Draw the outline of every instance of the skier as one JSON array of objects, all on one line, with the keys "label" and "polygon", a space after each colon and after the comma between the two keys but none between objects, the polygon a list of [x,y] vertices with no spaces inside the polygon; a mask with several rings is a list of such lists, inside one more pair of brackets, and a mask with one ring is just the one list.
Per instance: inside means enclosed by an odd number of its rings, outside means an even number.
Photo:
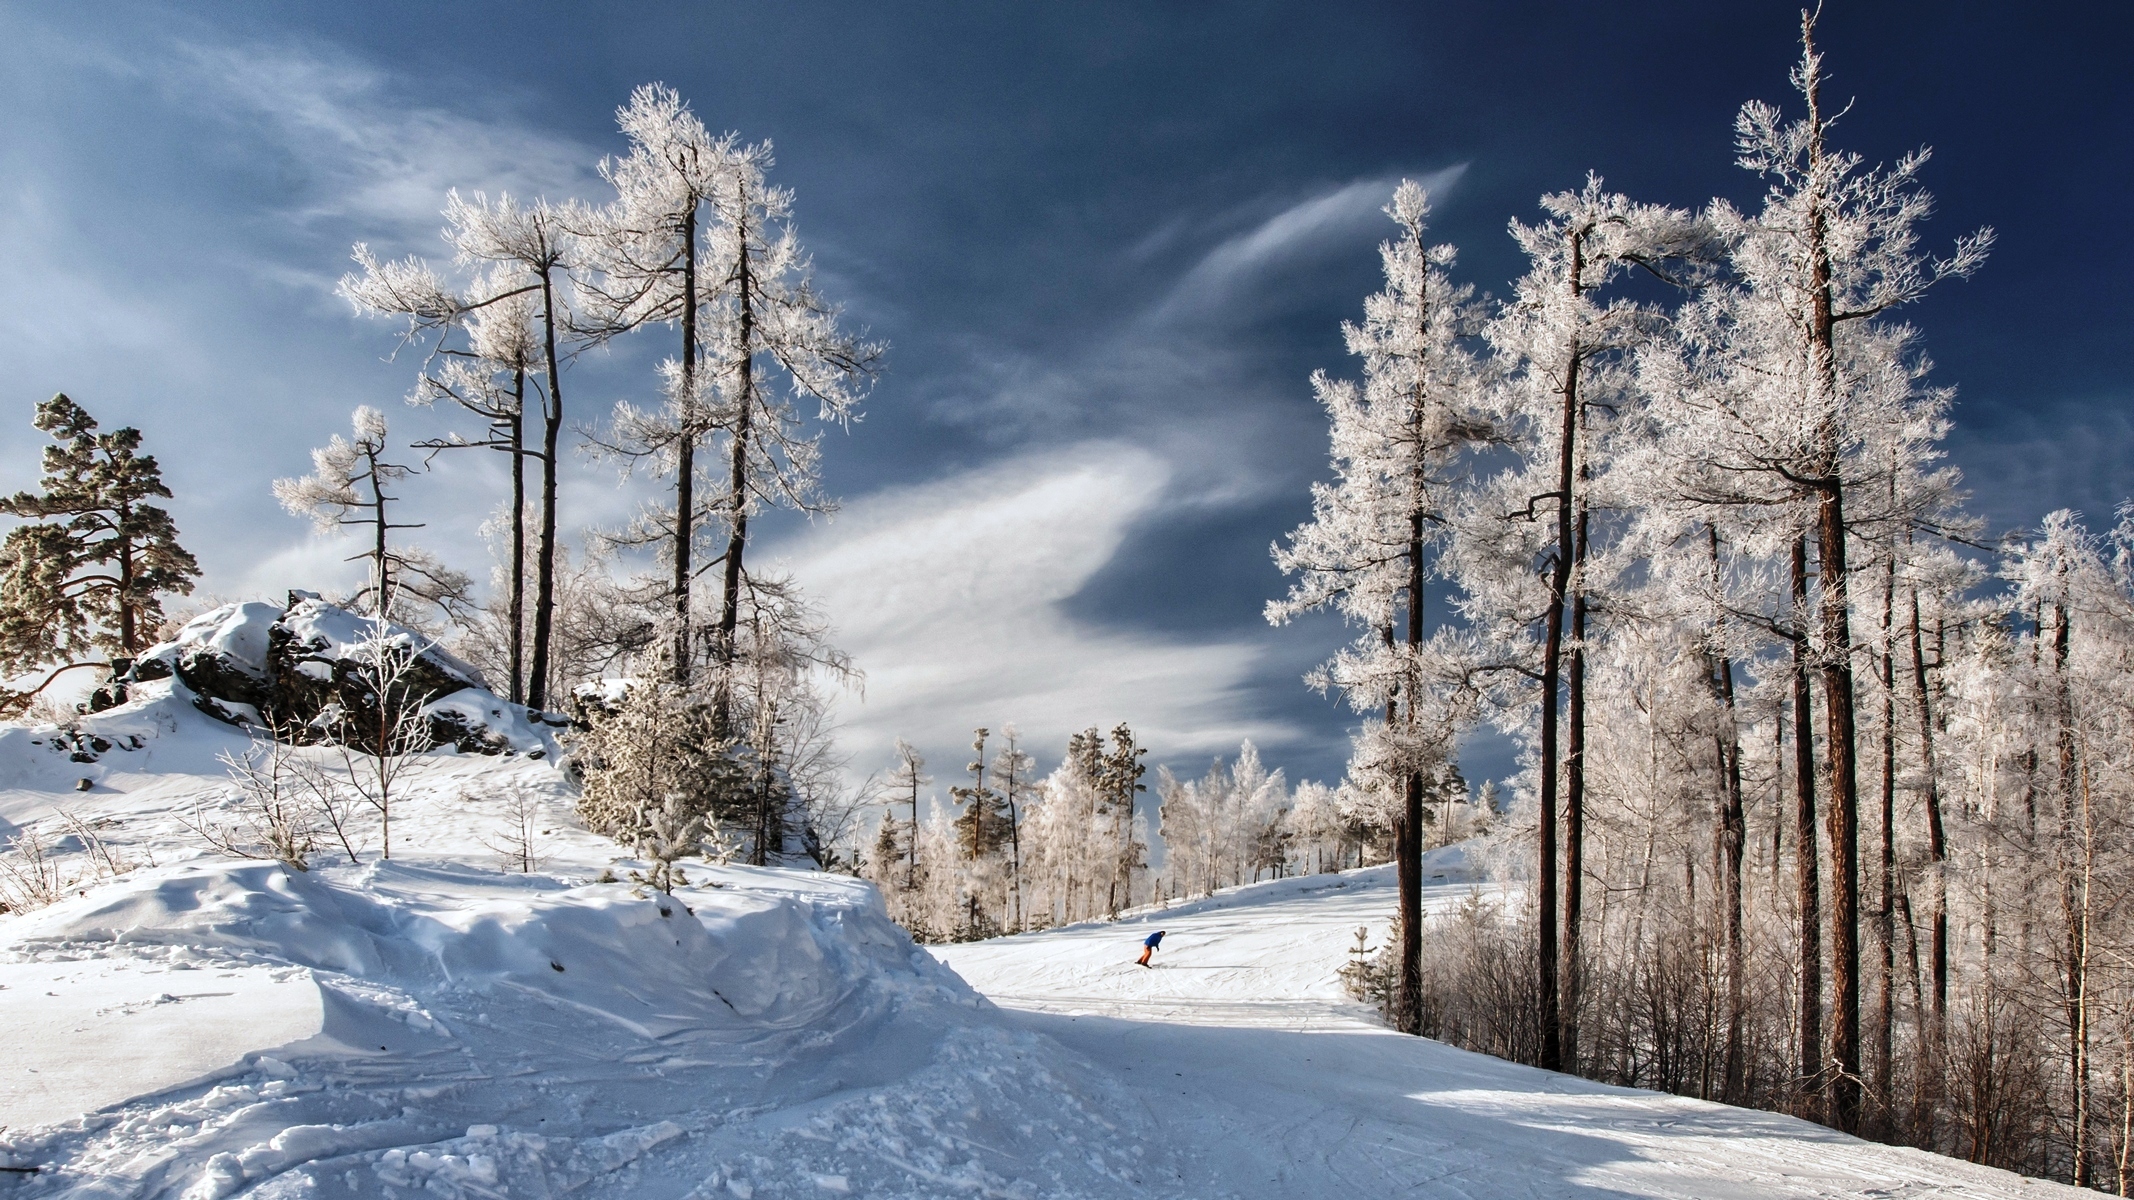
[{"label": "skier", "polygon": [[1158,947],[1164,935],[1164,931],[1158,929],[1144,940],[1144,948],[1136,964],[1146,967],[1152,967],[1150,960],[1152,954]]}]

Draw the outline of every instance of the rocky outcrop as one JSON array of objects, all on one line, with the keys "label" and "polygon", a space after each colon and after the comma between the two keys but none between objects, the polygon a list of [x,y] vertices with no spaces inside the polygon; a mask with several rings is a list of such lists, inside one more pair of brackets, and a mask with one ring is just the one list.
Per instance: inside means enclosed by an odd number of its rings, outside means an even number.
[{"label": "rocky outcrop", "polygon": [[416,630],[352,612],[308,592],[292,592],[285,608],[258,601],[226,605],[191,620],[169,641],[150,649],[114,675],[113,692],[130,683],[174,677],[192,693],[195,706],[216,719],[297,741],[343,740],[371,748],[408,713],[419,714],[418,748],[449,744],[471,753],[539,752],[542,740],[530,727],[544,718],[490,694],[477,671]]}]

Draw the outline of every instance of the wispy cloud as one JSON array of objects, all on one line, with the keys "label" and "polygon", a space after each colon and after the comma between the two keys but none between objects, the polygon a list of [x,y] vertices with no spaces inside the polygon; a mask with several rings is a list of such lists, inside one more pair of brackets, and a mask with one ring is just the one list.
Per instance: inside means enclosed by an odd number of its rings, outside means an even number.
[{"label": "wispy cloud", "polygon": [[[1387,226],[1383,211],[1401,177],[1385,176],[1358,180],[1299,199],[1249,229],[1215,245],[1178,282],[1157,309],[1158,318],[1194,315],[1222,307],[1241,293],[1254,288],[1266,272],[1342,248]],[[1464,163],[1425,174],[1418,181],[1435,196],[1448,191],[1467,170]]]},{"label": "wispy cloud", "polygon": [[599,184],[594,169],[602,151],[502,114],[485,117],[407,100],[409,81],[316,47],[293,44],[215,44],[185,40],[154,69],[158,82],[189,99],[216,104],[228,119],[247,125],[296,164],[296,192],[282,214],[296,221],[345,220],[377,229],[371,240],[415,242],[417,249],[434,252],[442,197],[451,188],[530,195],[588,193]]},{"label": "wispy cloud", "polygon": [[1144,450],[1116,443],[1084,443],[1056,453],[1020,458],[938,482],[884,492],[850,503],[835,524],[809,531],[786,550],[796,578],[827,609],[841,643],[867,669],[867,692],[844,703],[845,743],[861,772],[885,760],[893,738],[905,736],[929,751],[950,753],[967,742],[972,726],[1014,720],[1039,750],[1051,750],[1077,729],[1124,720],[1168,754],[1231,750],[1245,737],[1278,742],[1294,731],[1252,715],[1245,684],[1262,651],[1245,643],[1188,644],[1147,634],[1090,628],[1069,617],[1061,607],[1113,558],[1132,525],[1158,505],[1171,476],[1165,462]]}]

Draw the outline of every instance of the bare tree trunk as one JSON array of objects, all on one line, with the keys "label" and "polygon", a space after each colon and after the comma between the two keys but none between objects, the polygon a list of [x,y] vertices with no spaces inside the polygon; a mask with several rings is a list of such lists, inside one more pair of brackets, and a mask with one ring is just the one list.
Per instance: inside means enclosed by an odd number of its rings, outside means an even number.
[{"label": "bare tree trunk", "polygon": [[688,684],[693,654],[690,613],[692,572],[696,398],[695,393],[697,341],[696,212],[693,202],[684,228],[682,304],[680,318],[682,343],[681,364],[682,403],[678,409],[678,438],[672,597],[675,623],[673,676],[677,684]]},{"label": "bare tree trunk", "polygon": [[551,271],[541,271],[547,388],[544,409],[541,536],[537,556],[537,577],[532,662],[529,669],[528,705],[536,709],[547,707],[555,594],[557,498],[559,465],[559,444],[563,413],[556,335],[557,318]]},{"label": "bare tree trunk", "polygon": [[[1810,490],[1816,495],[1822,644],[1821,674],[1824,688],[1829,796],[1826,817],[1831,852],[1832,1012],[1829,1053],[1836,1073],[1830,1090],[1828,1120],[1843,1131],[1857,1131],[1860,1111],[1860,1027],[1857,745],[1847,574],[1847,536],[1837,410],[1840,391],[1834,342],[1835,319],[1828,237],[1829,214],[1818,77],[1811,71],[1804,80],[1808,105],[1810,201],[1807,225],[1810,312],[1807,346],[1821,405],[1817,418],[1818,458]],[[1803,52],[1812,59],[1814,15],[1803,13]]]},{"label": "bare tree trunk", "polygon": [[[1582,572],[1588,554],[1589,514],[1582,494],[1577,508],[1574,580],[1571,602],[1571,648],[1568,652],[1564,814],[1563,941],[1561,971],[1563,1038],[1562,1056],[1568,1068],[1575,1071],[1579,1062],[1579,1030],[1583,977],[1582,914],[1584,860],[1585,640],[1587,621],[1587,603]],[[1582,481],[1588,477],[1583,463],[1579,473]]]},{"label": "bare tree trunk", "polygon": [[1949,983],[1948,899],[1946,868],[1947,846],[1942,816],[1935,749],[1935,734],[1922,641],[1918,590],[1910,588],[1910,640],[1914,693],[1921,738],[1921,763],[1925,779],[1923,797],[1927,820],[1933,891],[1929,956],[1932,976],[1931,1002],[1927,1045],[1928,1061],[1939,1071],[1946,1037],[1946,1012]]},{"label": "bare tree trunk", "polygon": [[[1792,685],[1795,734],[1795,856],[1798,905],[1800,986],[1797,1015],[1798,1046],[1797,1051],[1799,1103],[1803,1112],[1810,1109],[1821,1094],[1823,1071],[1821,1025],[1822,1008],[1820,879],[1816,809],[1812,701],[1809,678],[1807,636],[1802,629],[1794,632]],[[1792,551],[1792,591],[1797,613],[1805,618],[1807,598],[1805,539],[1796,539]]]},{"label": "bare tree trunk", "polygon": [[[1562,397],[1556,507],[1557,542],[1550,574],[1541,687],[1538,879],[1539,977],[1541,1033],[1540,1066],[1555,1071],[1563,1068],[1558,930],[1557,783],[1559,768],[1559,712],[1566,603],[1577,551],[1574,518],[1574,492],[1581,404],[1579,386],[1582,351],[1574,336],[1567,353]],[[1583,230],[1574,230],[1569,238],[1570,257],[1568,286],[1574,302],[1581,292]]]},{"label": "bare tree trunk", "polygon": [[509,607],[510,648],[509,653],[509,698],[514,704],[526,702],[524,609],[525,603],[525,470],[524,427],[525,368],[521,362],[514,367],[514,405],[509,424],[512,486],[511,555],[511,573]]},{"label": "bare tree trunk", "polygon": [[1861,1107],[1860,1070],[1860,1025],[1861,1003],[1859,938],[1857,745],[1846,587],[1846,541],[1841,489],[1834,481],[1822,494],[1819,509],[1819,567],[1823,636],[1823,679],[1826,709],[1826,750],[1831,794],[1826,816],[1831,858],[1832,1018],[1829,1034],[1831,1066],[1835,1073],[1830,1090],[1829,1119],[1834,1126],[1848,1132],[1857,1131]]},{"label": "bare tree trunk", "polygon": [[122,503],[116,507],[114,526],[118,551],[117,572],[117,610],[121,653],[128,657],[136,655],[139,649],[140,634],[138,618],[140,599],[136,595],[135,543],[129,529],[133,512],[132,503]]},{"label": "bare tree trunk", "polygon": [[[2088,1049],[2088,882],[2091,838],[2086,809],[2083,830],[2075,830],[2077,759],[2072,696],[2067,671],[2071,640],[2071,614],[2067,606],[2056,602],[2053,647],[2057,765],[2056,789],[2060,808],[2060,844],[2055,857],[2060,861],[2061,906],[2064,926],[2063,1005],[2069,1030],[2068,1065],[2073,1114],[2070,1142],[2073,1184],[2085,1188],[2090,1182],[2088,1135],[2090,1096]],[[2082,861],[2079,866],[2069,861],[2079,844]]]},{"label": "bare tree trunk", "polygon": [[[1396,1024],[1404,1033],[1422,1033],[1421,960],[1421,880],[1423,780],[1419,771],[1408,771],[1403,781],[1403,808],[1397,837],[1401,951]],[[1408,591],[1406,640],[1411,654],[1422,645],[1424,618],[1423,514],[1410,513],[1409,543],[1407,547]],[[1407,689],[1408,708],[1407,717],[1411,728],[1418,719],[1416,686],[1412,678]]]},{"label": "bare tree trunk", "polygon": [[741,248],[737,261],[737,298],[740,357],[735,365],[739,376],[737,414],[731,433],[728,506],[730,532],[723,563],[724,571],[720,618],[715,637],[715,651],[720,673],[714,692],[713,729],[720,736],[729,736],[731,713],[730,675],[737,651],[736,638],[747,536],[748,464],[754,412],[753,346],[755,319],[747,233],[745,228],[737,231]]},{"label": "bare tree trunk", "polygon": [[1894,1129],[1889,1119],[1892,1109],[1895,940],[1895,869],[1894,818],[1895,775],[1894,616],[1895,563],[1893,542],[1885,571],[1880,644],[1881,717],[1879,735],[1881,758],[1881,783],[1877,881],[1878,894],[1875,915],[1878,949],[1872,1090],[1877,1103],[1878,1121],[1887,1137]]}]

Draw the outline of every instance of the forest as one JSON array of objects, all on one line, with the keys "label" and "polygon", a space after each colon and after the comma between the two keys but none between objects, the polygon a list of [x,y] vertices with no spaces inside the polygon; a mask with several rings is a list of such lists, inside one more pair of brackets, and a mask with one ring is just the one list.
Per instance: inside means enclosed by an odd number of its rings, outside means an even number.
[{"label": "forest", "polygon": [[[265,743],[344,746],[348,793],[312,779],[308,833],[269,813],[263,854],[299,861],[360,792],[390,829],[390,761],[437,745],[435,672],[461,672],[564,736],[581,819],[637,858],[645,887],[672,892],[691,861],[804,862],[872,880],[894,918],[922,942],[961,942],[1099,919],[1262,880],[1392,863],[1401,884],[1393,937],[1358,952],[1347,981],[1401,1031],[1588,1078],[1794,1113],[1867,1137],[2127,1194],[2134,1147],[2134,715],[2134,507],[2102,526],[2064,510],[2013,536],[1988,535],[1943,453],[1955,405],[1906,306],[1985,267],[1991,229],[1928,243],[1927,150],[1878,165],[1841,146],[1811,14],[1787,104],[1745,103],[1733,127],[1737,162],[1763,189],[1758,203],[1676,207],[1613,193],[1597,173],[1508,227],[1528,266],[1500,299],[1461,279],[1456,248],[1430,240],[1431,195],[1406,181],[1387,197],[1382,286],[1341,331],[1354,364],[1310,378],[1330,445],[1308,518],[1271,547],[1289,590],[1265,605],[1272,625],[1330,611],[1352,638],[1304,681],[1355,715],[1344,778],[1293,783],[1252,744],[1183,778],[1104,713],[1061,748],[1029,746],[1013,724],[976,728],[968,762],[933,764],[903,740],[888,763],[855,763],[838,749],[836,708],[865,678],[805,591],[759,552],[765,513],[829,514],[820,439],[855,422],[888,351],[821,292],[767,144],[711,132],[672,88],[642,86],[617,115],[628,149],[599,163],[603,202],[448,193],[443,257],[383,260],[359,243],[338,292],[412,366],[408,402],[456,414],[459,433],[400,443],[382,407],[361,405],[273,495],[288,512],[357,547],[362,585],[314,602],[370,622],[328,700],[304,707],[262,695],[247,711]],[[44,482],[0,502],[12,526],[0,557],[0,717],[69,721],[52,685],[74,669],[99,672],[84,712],[123,703],[141,659],[185,624],[199,569],[162,502],[172,496],[138,429],[107,431],[65,394],[39,405]],[[484,579],[423,549],[410,480],[464,452],[503,456],[510,492],[495,498]],[[559,528],[564,456],[586,452],[655,496],[619,527]],[[663,354],[645,396],[598,413],[565,406],[575,358],[629,338]],[[1420,907],[1424,853],[1463,842],[1500,880],[1450,915]],[[1486,729],[1520,746],[1518,773],[1476,785],[1461,772],[1461,746]]]}]

